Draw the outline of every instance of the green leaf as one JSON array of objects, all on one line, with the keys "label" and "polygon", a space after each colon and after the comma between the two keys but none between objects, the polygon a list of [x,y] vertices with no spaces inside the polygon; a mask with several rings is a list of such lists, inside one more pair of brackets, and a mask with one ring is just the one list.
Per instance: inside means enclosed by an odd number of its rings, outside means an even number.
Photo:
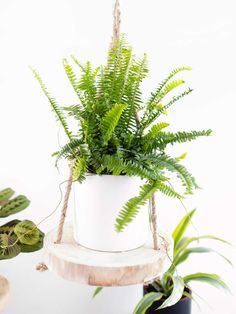
[{"label": "green leaf", "polygon": [[23,210],[29,206],[30,202],[25,196],[21,195],[18,196],[10,200],[1,207],[0,208],[0,218],[9,217],[7,216],[15,214]]},{"label": "green leaf", "polygon": [[[215,236],[211,235],[205,235],[201,236],[188,238],[182,238],[182,239],[178,244],[176,247],[175,252],[175,258],[176,258],[185,251],[186,248],[192,243],[198,241],[202,239],[208,239],[218,241],[228,245],[232,246],[232,244],[225,240]],[[227,258],[227,262],[230,264],[233,264],[228,260]]]},{"label": "green leaf", "polygon": [[31,70],[33,73],[41,88],[48,100],[50,104],[52,109],[56,116],[58,120],[61,124],[65,132],[65,133],[69,139],[70,140],[74,139],[73,138],[72,134],[69,130],[66,120],[62,112],[61,113],[61,109],[58,105],[55,99],[56,98],[51,97],[51,96],[46,87],[40,75],[35,69],[31,68]]},{"label": "green leaf", "polygon": [[14,191],[10,188],[6,188],[6,189],[0,191],[0,206],[4,204],[6,202],[4,201],[8,201],[14,194]]},{"label": "green leaf", "polygon": [[168,156],[168,155],[163,154],[158,157],[158,162],[157,167],[164,169],[171,172],[175,173],[180,180],[182,184],[185,188],[185,194],[192,194],[194,189],[199,188],[195,181],[195,179],[188,170],[175,159]]},{"label": "green leaf", "polygon": [[2,234],[0,234],[0,260],[13,258],[17,256],[20,252],[20,247],[17,245],[16,236],[4,233]]},{"label": "green leaf", "polygon": [[189,67],[180,67],[175,69],[159,84],[159,85],[155,91],[151,93],[151,96],[148,102],[150,104],[154,102],[158,97],[160,94],[162,90],[170,80],[171,78],[177,74],[182,71],[188,71],[192,69]]},{"label": "green leaf", "polygon": [[32,245],[36,244],[39,240],[40,236],[40,233],[36,225],[31,221],[27,220],[23,220],[14,227],[14,232],[17,236],[20,243],[25,244]]},{"label": "green leaf", "polygon": [[111,138],[116,127],[118,123],[122,113],[126,107],[126,105],[122,104],[115,104],[105,115],[101,120],[101,124],[100,125],[102,133],[103,139],[103,143],[106,144]]},{"label": "green leaf", "polygon": [[184,282],[182,277],[178,276],[171,276],[172,278],[173,283],[173,287],[172,291],[170,295],[163,303],[158,309],[162,309],[173,305],[175,304],[182,298],[185,286],[184,287]]},{"label": "green leaf", "polygon": [[29,253],[37,251],[43,248],[44,233],[43,232],[39,230],[39,240],[34,244],[33,245],[25,244],[19,242],[18,244],[20,247],[22,253]]},{"label": "green leaf", "polygon": [[217,288],[222,288],[229,291],[230,290],[226,283],[216,274],[204,273],[198,272],[200,273],[196,273],[189,275],[185,276],[183,279],[186,284],[187,284],[192,281],[196,281],[205,282]]},{"label": "green leaf", "polygon": [[167,94],[177,87],[185,83],[185,81],[181,79],[177,79],[179,80],[174,80],[169,83],[165,85],[164,89],[159,93],[158,97],[158,101],[162,100]]},{"label": "green leaf", "polygon": [[187,246],[193,242],[194,242],[198,241],[202,239],[209,239],[221,242],[228,245],[232,246],[232,244],[225,240],[221,238],[211,235],[204,235],[202,236],[192,237],[186,238],[182,238],[182,239],[178,244],[176,247],[176,255],[180,253],[186,248],[189,247]]},{"label": "green leaf", "polygon": [[93,298],[95,298],[103,289],[103,287],[97,287],[94,292],[93,294]]},{"label": "green leaf", "polygon": [[136,306],[134,310],[133,314],[145,314],[147,309],[156,301],[159,301],[163,296],[163,294],[159,292],[151,292],[149,293],[144,295],[144,296]]},{"label": "green leaf", "polygon": [[119,212],[115,227],[117,232],[121,232],[136,216],[141,206],[145,204],[150,198],[156,190],[160,187],[160,183],[155,181],[153,181],[153,182],[145,184],[140,187],[140,193],[139,195],[128,200],[121,211]]},{"label": "green leaf", "polygon": [[174,258],[173,263],[176,266],[183,262],[187,260],[190,255],[194,253],[214,253],[220,256],[221,257],[228,263],[232,266],[232,262],[227,258],[223,255],[215,250],[207,247],[191,247],[193,248],[184,249],[181,254],[179,254]]},{"label": "green leaf", "polygon": [[165,128],[169,126],[169,124],[165,122],[162,122],[152,126],[148,133],[144,136],[145,146],[146,148],[150,144],[149,141],[157,137],[160,132],[163,128]]},{"label": "green leaf", "polygon": [[193,209],[193,210],[186,214],[181,220],[177,226],[172,234],[172,235],[174,242],[174,248],[176,248],[176,247],[183,236],[190,223],[193,216],[196,210],[197,209]]},{"label": "green leaf", "polygon": [[73,180],[81,182],[85,177],[84,176],[84,175],[87,170],[87,164],[85,159],[83,158],[77,158],[74,163],[73,165],[72,172]]}]

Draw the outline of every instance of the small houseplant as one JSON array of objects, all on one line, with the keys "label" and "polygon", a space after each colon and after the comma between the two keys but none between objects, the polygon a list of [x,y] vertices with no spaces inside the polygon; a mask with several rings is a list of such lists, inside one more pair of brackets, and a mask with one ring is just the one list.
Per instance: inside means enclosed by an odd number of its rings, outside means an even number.
[{"label": "small houseplant", "polygon": [[[223,288],[228,290],[228,288],[224,281],[216,274],[202,273],[201,272],[188,275],[181,277],[177,270],[178,265],[186,261],[191,254],[198,253],[205,253],[212,252],[216,253],[225,259],[228,263],[232,264],[226,257],[211,248],[199,246],[199,241],[202,239],[209,239],[223,242],[229,244],[228,242],[220,238],[210,235],[187,237],[184,236],[185,232],[191,221],[191,219],[195,212],[195,209],[184,216],[183,218],[177,226],[172,235],[174,240],[174,250],[173,259],[171,265],[167,271],[163,276],[147,286],[144,287],[144,296],[141,301],[137,305],[133,313],[134,314],[150,314],[154,313],[173,314],[191,314],[191,306],[192,294],[191,289],[189,286],[189,282],[194,281],[199,281],[208,283],[214,286]],[[190,245],[197,242],[197,246],[192,246]]]},{"label": "small houseplant", "polygon": [[[43,243],[44,233],[40,230],[37,227],[32,221],[26,220],[19,221],[21,220],[14,219],[0,226],[0,260],[4,260],[9,259],[16,257],[20,253],[32,252],[42,249]],[[10,188],[6,188],[0,191],[0,218],[5,218],[9,216],[17,213],[25,209],[29,206],[30,202],[24,195],[21,195],[14,197],[13,196],[15,192]],[[8,300],[9,296],[9,284],[7,279],[0,276],[0,284],[1,288],[0,295],[0,311],[4,308]]]},{"label": "small houseplant", "polygon": [[[71,164],[74,181],[80,182],[78,188],[79,208],[75,214],[75,238],[81,244],[93,249],[109,251],[120,251],[133,249],[142,245],[146,242],[145,228],[148,223],[148,212],[146,204],[157,190],[171,197],[182,198],[183,193],[190,194],[198,187],[193,176],[181,163],[181,158],[172,157],[167,154],[166,150],[167,146],[194,140],[198,137],[211,135],[211,130],[192,131],[188,132],[182,131],[178,132],[164,131],[170,125],[165,122],[159,121],[160,116],[165,115],[171,106],[184,97],[191,93],[192,89],[188,88],[173,97],[172,92],[184,84],[184,80],[175,78],[180,72],[189,71],[190,67],[181,67],[174,70],[163,80],[151,94],[147,101],[143,100],[140,86],[148,71],[146,54],[140,60],[135,57],[131,48],[122,37],[119,41],[113,44],[109,51],[107,64],[93,69],[90,62],[82,64],[73,56],[73,67],[67,59],[63,60],[64,69],[71,84],[78,97],[78,104],[61,108],[54,98],[49,93],[39,73],[34,69],[32,70],[50,104],[68,139],[68,143],[59,151],[55,153],[58,161],[63,156]],[[171,185],[170,173],[177,175],[185,189],[183,192],[177,192]],[[71,131],[67,118],[67,114],[75,119],[78,127],[75,133]],[[76,74],[80,70],[80,77]]]},{"label": "small houseplant", "polygon": [[[9,259],[15,257],[20,253],[33,252],[41,249],[43,245],[43,239],[44,235],[31,220],[21,220],[14,219],[0,226],[0,260]],[[17,213],[25,209],[29,206],[30,202],[23,194],[13,198],[14,192],[10,187],[0,191],[0,218],[4,218]]]}]

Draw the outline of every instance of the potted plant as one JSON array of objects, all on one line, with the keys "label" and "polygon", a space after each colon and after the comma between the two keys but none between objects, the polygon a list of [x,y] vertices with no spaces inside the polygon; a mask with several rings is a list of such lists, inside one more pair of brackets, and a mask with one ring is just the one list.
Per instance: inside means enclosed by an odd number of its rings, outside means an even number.
[{"label": "potted plant", "polygon": [[[203,239],[209,239],[223,242],[229,244],[227,241],[212,235],[208,235],[189,237],[184,236],[185,232],[191,221],[191,219],[195,212],[195,210],[193,210],[184,216],[175,229],[172,235],[174,242],[174,252],[172,261],[170,267],[162,277],[157,279],[150,284],[144,287],[144,296],[137,305],[133,313],[134,314],[150,314],[158,312],[165,314],[190,314],[191,312],[192,291],[189,285],[190,281],[198,281],[205,282],[214,286],[229,290],[225,283],[217,274],[205,273],[199,272],[181,277],[176,269],[179,265],[187,260],[190,255],[195,254],[214,252],[231,264],[231,262],[224,256],[213,249],[208,247],[203,247],[199,245],[199,241]],[[197,241],[197,246],[193,246],[191,245]]]},{"label": "potted plant", "polygon": [[[21,221],[16,219],[4,224],[0,226],[0,260],[4,260],[9,259],[15,257],[20,253],[32,252],[42,249],[43,243],[44,233],[40,230],[37,227],[33,222],[28,220],[23,220]],[[0,191],[0,218],[4,218],[17,213],[25,209],[29,206],[30,202],[23,194],[13,198],[14,192],[11,188],[7,188]],[[9,294],[9,284],[7,279],[1,276],[0,277],[0,311],[4,308],[8,300]]]},{"label": "potted plant", "polygon": [[[15,257],[20,253],[33,252],[41,249],[43,245],[43,241],[44,233],[38,229],[36,225],[32,221],[28,220],[21,220],[14,219],[0,226],[0,260],[9,259]],[[25,209],[29,206],[30,202],[24,195],[20,195],[13,198],[14,192],[10,187],[0,191],[0,218],[4,218],[17,213]]]},{"label": "potted plant", "polygon": [[[72,55],[73,67],[66,58],[63,62],[64,69],[72,86],[78,97],[78,104],[65,107],[60,107],[54,97],[50,95],[39,73],[34,68],[32,70],[50,104],[68,139],[68,143],[59,151],[54,154],[58,160],[63,157],[67,159],[71,165],[74,181],[78,181],[77,192],[79,207],[75,213],[75,239],[82,245],[93,249],[105,251],[121,251],[133,249],[142,246],[146,241],[146,232],[148,225],[148,201],[157,190],[171,197],[182,198],[183,193],[190,194],[198,187],[194,178],[181,162],[184,155],[178,158],[168,155],[166,149],[170,145],[191,141],[201,136],[207,136],[211,135],[211,130],[170,132],[166,130],[170,123],[159,121],[160,117],[167,114],[169,108],[178,101],[192,92],[190,88],[184,89],[177,95],[173,96],[172,91],[185,84],[184,80],[175,78],[180,72],[189,71],[190,67],[181,67],[174,70],[163,80],[151,94],[147,101],[142,100],[141,83],[148,73],[147,58],[145,54],[140,60],[134,56],[132,49],[122,37],[119,41],[113,44],[109,50],[107,65],[94,68],[89,61],[83,65]],[[178,192],[172,187],[170,173],[177,175],[186,191]],[[77,124],[77,129],[74,134],[69,127],[68,116],[74,118]],[[76,74],[80,70],[80,77]]]}]

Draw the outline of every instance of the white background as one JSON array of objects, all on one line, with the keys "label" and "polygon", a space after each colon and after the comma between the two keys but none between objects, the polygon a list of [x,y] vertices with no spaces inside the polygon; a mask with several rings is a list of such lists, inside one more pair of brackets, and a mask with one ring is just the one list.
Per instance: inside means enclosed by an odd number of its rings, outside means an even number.
[{"label": "white background", "polygon": [[[198,233],[211,233],[226,238],[235,244],[235,156],[236,112],[235,107],[236,37],[235,0],[201,0],[197,1],[181,0],[150,0],[144,1],[122,0],[122,31],[127,33],[129,41],[139,56],[145,51],[149,56],[150,74],[144,86],[144,95],[175,67],[189,64],[194,70],[183,76],[195,91],[185,100],[175,106],[167,118],[172,124],[172,130],[188,130],[205,128],[211,128],[215,131],[212,137],[176,147],[174,153],[178,154],[188,151],[188,156],[185,163],[197,178],[202,189],[184,202],[188,209],[199,208],[194,221],[195,227],[190,230],[194,236]],[[72,104],[77,100],[64,75],[60,59],[74,53],[82,62],[90,59],[96,66],[106,61],[106,54],[110,39],[112,19],[111,13],[112,1],[78,0],[20,0],[0,0],[0,184],[0,189],[11,185],[17,192],[26,194],[32,201],[30,208],[19,216],[33,219],[38,222],[55,208],[59,200],[58,184],[66,178],[65,165],[61,164],[61,174],[54,167],[54,161],[50,154],[58,149],[58,126],[46,100],[28,68],[31,64],[40,71],[52,93],[56,96],[61,105]],[[141,287],[132,287],[107,289],[92,302],[91,298],[92,288],[65,281],[50,273],[39,274],[34,269],[36,263],[42,261],[42,252],[29,255],[20,255],[15,260],[0,262],[0,273],[11,281],[11,300],[4,314],[111,314],[130,313],[141,292]],[[236,314],[236,302],[233,297],[203,284],[193,286],[196,291],[205,301],[200,301],[201,311],[195,305],[193,313]],[[218,272],[231,285],[233,294],[236,290],[235,271],[215,256],[203,255],[199,258],[190,259],[182,272],[195,271]],[[179,218],[185,213],[179,202],[158,197],[159,224],[162,229],[172,230]],[[55,215],[40,227],[46,231],[55,226],[58,215]],[[234,251],[222,248],[234,261]]]}]

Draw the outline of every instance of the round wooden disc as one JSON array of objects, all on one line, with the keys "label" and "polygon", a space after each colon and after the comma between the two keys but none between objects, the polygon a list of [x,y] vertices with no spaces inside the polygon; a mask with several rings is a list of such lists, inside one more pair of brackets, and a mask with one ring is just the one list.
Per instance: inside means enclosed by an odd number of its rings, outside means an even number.
[{"label": "round wooden disc", "polygon": [[161,275],[167,269],[169,262],[169,255],[172,256],[172,241],[165,236],[159,236],[160,250],[154,250],[151,245],[146,245],[134,250],[123,252],[102,252],[89,249],[78,245],[73,238],[73,227],[65,224],[62,243],[55,244],[57,230],[56,229],[47,234],[44,241],[45,255],[46,259],[45,261],[49,269],[65,279],[75,281],[84,284],[96,286],[120,286],[145,283]]},{"label": "round wooden disc", "polygon": [[9,283],[7,279],[1,276],[0,277],[0,310],[1,312],[4,308],[6,304],[9,297]]}]

